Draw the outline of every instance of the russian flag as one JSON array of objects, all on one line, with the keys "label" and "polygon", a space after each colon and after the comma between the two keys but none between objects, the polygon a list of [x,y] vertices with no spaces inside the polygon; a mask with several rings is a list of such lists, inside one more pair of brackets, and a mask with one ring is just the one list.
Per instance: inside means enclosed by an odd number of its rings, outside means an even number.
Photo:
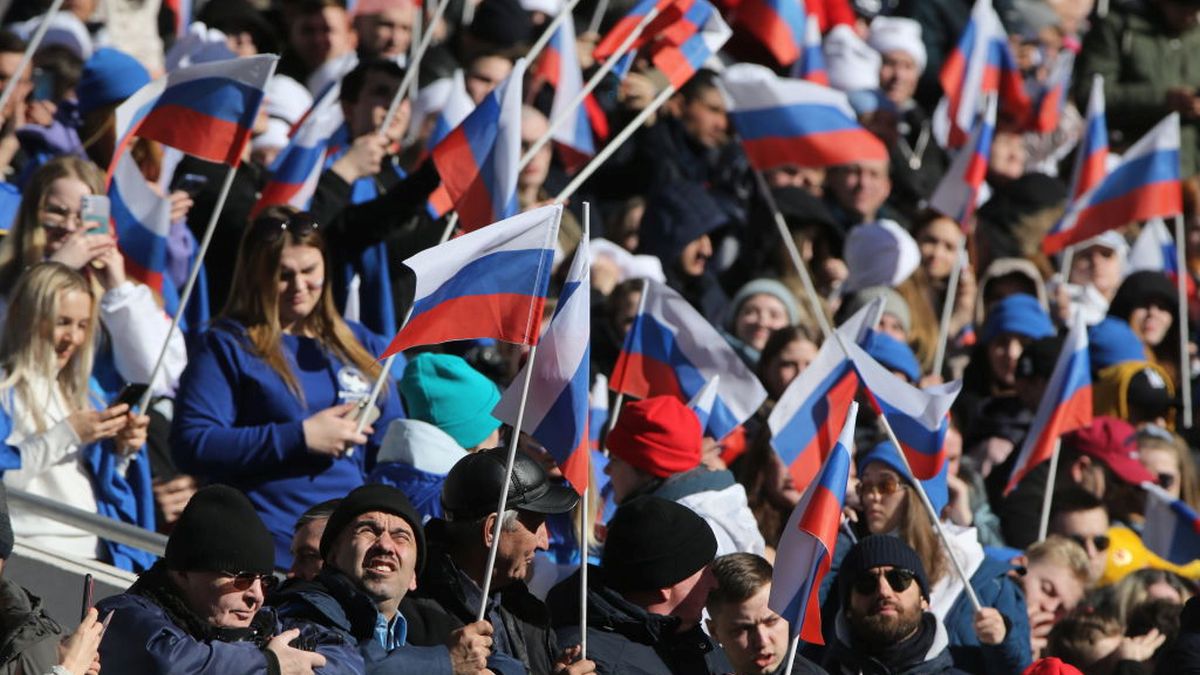
[{"label": "russian flag", "polygon": [[802,58],[801,47],[806,45],[806,32],[807,18],[803,0],[742,0],[737,6],[736,13],[732,23],[754,37],[767,48],[779,65],[788,67]]},{"label": "russian flag", "polygon": [[1066,212],[1043,241],[1043,252],[1050,254],[1131,222],[1176,215],[1182,212],[1179,115],[1171,113],[1128,149],[1117,166],[1100,182],[1078,199],[1069,204]]},{"label": "russian flag", "polygon": [[819,85],[828,86],[829,82],[827,68],[824,57],[822,45],[822,37],[817,17],[810,15],[807,18],[802,58],[793,67],[793,76]]},{"label": "russian flag", "polygon": [[1026,437],[1005,488],[1006,495],[1012,492],[1023,478],[1037,465],[1051,458],[1057,441],[1065,433],[1089,426],[1093,418],[1092,386],[1087,331],[1081,314],[1077,314],[1076,320],[1066,339],[1038,408],[1030,433]]},{"label": "russian flag", "polygon": [[919,389],[900,379],[876,361],[857,344],[847,344],[855,368],[875,410],[886,418],[893,430],[915,477],[920,480],[926,480],[938,475],[945,461],[944,439],[948,429],[948,415],[950,408],[962,387],[962,382],[957,380],[949,384]]},{"label": "russian flag", "polygon": [[696,393],[688,403],[688,407],[697,417],[700,422],[701,429],[707,430],[708,422],[711,417],[712,409],[717,397],[720,380],[720,376],[718,375],[709,380],[700,391]]},{"label": "russian flag", "polygon": [[271,167],[271,178],[264,187],[260,197],[254,208],[254,214],[270,205],[286,204],[303,210],[308,207],[324,167],[326,158],[331,153],[334,136],[344,123],[343,113],[339,102],[340,84],[336,83],[324,92],[314,103],[292,132],[288,145],[281,151]]},{"label": "russian flag", "polygon": [[1048,134],[1058,128],[1066,102],[1071,81],[1075,57],[1073,53],[1067,50],[1060,50],[1036,106],[1033,127],[1037,133]]},{"label": "russian flag", "polygon": [[134,136],[154,140],[204,160],[236,166],[240,163],[245,145],[250,139],[255,118],[264,95],[264,89],[278,59],[276,55],[261,55],[231,60],[204,63],[176,70],[145,85],[116,109],[116,140],[113,157],[117,159]]},{"label": "russian flag", "polygon": [[849,476],[858,404],[851,402],[843,414],[845,421],[833,450],[822,465],[816,479],[807,488],[790,517],[781,537],[776,556],[768,607],[790,623],[790,636],[798,635],[807,643],[823,645],[819,591],[823,579],[830,569],[840,526]]},{"label": "russian flag", "polygon": [[167,262],[167,245],[170,227],[170,202],[154,191],[147,182],[129,151],[125,151],[118,159],[107,192],[110,202],[110,224],[126,262],[127,270],[130,276],[161,294],[163,290],[163,278]]},{"label": "russian flag", "polygon": [[[431,150],[463,122],[472,111],[475,106],[466,89],[463,71],[457,68],[451,78],[446,83],[447,89],[445,99],[435,119],[435,123],[427,143],[427,149]],[[439,83],[434,83],[431,88]]]},{"label": "russian flag", "polygon": [[1164,221],[1160,218],[1154,218],[1146,222],[1131,248],[1127,261],[1129,272],[1144,271],[1164,272],[1173,278],[1178,274],[1175,243]]},{"label": "russian flag", "polygon": [[1092,86],[1090,92],[1084,131],[1077,147],[1069,196],[1072,201],[1077,200],[1101,181],[1107,173],[1107,163],[1109,151],[1106,119],[1103,76],[1097,73],[1093,78]]},{"label": "russian flag", "polygon": [[458,214],[462,231],[469,232],[516,214],[518,209],[516,191],[521,144],[520,135],[523,79],[525,72],[525,60],[519,58],[508,78],[484,99],[463,121],[433,149],[432,158],[442,179],[442,183]]},{"label": "russian flag", "polygon": [[1142,534],[1143,543],[1155,554],[1177,565],[1185,565],[1200,558],[1200,515],[1185,502],[1175,498],[1158,485],[1147,482],[1142,484],[1147,493],[1144,528]]},{"label": "russian flag", "polygon": [[567,116],[570,120],[555,129],[553,135],[567,169],[574,172],[596,153],[589,106],[596,108],[597,104],[590,94],[584,100],[584,105],[569,107],[583,87],[582,71],[578,61],[573,20],[569,19],[562,23],[548,42],[539,62],[536,77],[548,82],[555,90],[551,110],[551,119],[555,120]]},{"label": "russian flag", "polygon": [[997,108],[996,96],[988,96],[986,108],[977,118],[968,143],[959,150],[948,170],[939,182],[929,202],[931,208],[953,219],[964,228],[972,216],[977,205],[980,192],[986,177],[994,133]]},{"label": "russian flag", "polygon": [[[788,386],[775,405],[768,419],[772,446],[788,470],[796,486],[803,487],[810,484],[833,448],[838,435],[846,421],[842,415],[855,399],[859,386],[859,380],[851,362],[846,359],[836,340],[826,340],[811,363]],[[837,329],[847,341],[859,342],[870,332],[870,319],[876,317],[883,305],[882,299],[876,299],[850,317]]]},{"label": "russian flag", "polygon": [[405,260],[403,266],[416,277],[409,317],[380,358],[384,358],[411,347],[457,340],[491,338],[519,344],[537,344],[563,206],[551,205],[531,210],[425,250]]},{"label": "russian flag", "polygon": [[590,444],[591,449],[597,452],[601,450],[601,436],[609,419],[608,396],[608,379],[603,373],[596,373],[589,399],[589,419],[588,423]]},{"label": "russian flag", "polygon": [[989,0],[976,0],[971,15],[957,44],[943,64],[939,79],[945,96],[939,103],[933,117],[935,137],[943,147],[954,149],[962,146],[987,94],[997,94],[1001,100],[1001,109],[1014,118],[1023,121],[1027,118],[1030,106],[1022,78],[1010,49],[1005,30]]},{"label": "russian flag", "polygon": [[636,31],[638,26],[652,10],[656,9],[659,13],[642,31],[629,48],[631,52],[636,51],[653,39],[662,29],[680,19],[684,10],[678,6],[677,0],[640,0],[629,13],[622,17],[597,44],[593,51],[593,58],[597,61],[604,61],[616,53],[618,47]]},{"label": "russian flag", "polygon": [[[677,88],[681,87],[731,38],[732,32],[720,15],[706,0],[696,0],[688,12],[689,21],[694,21],[702,27],[699,31],[677,45],[667,39],[661,39],[654,44],[651,59],[655,66],[666,75],[671,85]],[[700,21],[699,16],[705,17]]]},{"label": "russian flag", "polygon": [[662,395],[673,396],[686,403],[701,390],[710,379],[721,376],[717,394],[708,423],[710,433],[719,440],[754,414],[766,397],[766,392],[756,377],[711,324],[674,290],[661,283],[647,280],[643,312],[636,316],[610,378],[610,387],[615,391],[641,398]]},{"label": "russian flag", "polygon": [[728,68],[722,78],[723,87],[728,96],[730,118],[740,137],[747,156],[754,168],[762,170],[789,164],[804,166],[834,166],[862,160],[887,160],[888,154],[884,143],[859,124],[845,94],[828,87],[805,81],[779,78],[766,67],[753,64],[738,64]]},{"label": "russian flag", "polygon": [[[590,290],[590,260],[588,239],[585,234],[576,251],[553,316],[546,332],[541,338],[536,358],[533,362],[533,379],[538,385],[529,389],[521,430],[533,436],[551,455],[573,487],[581,494],[588,486],[589,458]],[[513,380],[514,384],[507,389],[493,411],[494,416],[515,428],[524,374],[523,370]]]}]

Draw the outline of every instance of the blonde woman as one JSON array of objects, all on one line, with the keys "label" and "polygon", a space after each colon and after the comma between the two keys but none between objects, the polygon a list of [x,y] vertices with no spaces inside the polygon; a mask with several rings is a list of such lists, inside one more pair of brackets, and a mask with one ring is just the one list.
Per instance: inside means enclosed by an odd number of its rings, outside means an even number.
[{"label": "blonde woman", "polygon": [[[145,416],[131,414],[125,403],[109,407],[99,406],[91,383],[96,325],[96,306],[90,285],[83,276],[61,263],[48,262],[36,264],[18,279],[10,294],[9,318],[0,334],[0,431],[6,436],[0,459],[4,485],[66,505],[154,529],[148,463],[142,456],[149,419]],[[13,508],[13,528],[18,541],[40,545],[84,560],[99,558],[129,569],[140,569],[153,561],[153,557],[107,542],[101,543],[88,532]]]}]

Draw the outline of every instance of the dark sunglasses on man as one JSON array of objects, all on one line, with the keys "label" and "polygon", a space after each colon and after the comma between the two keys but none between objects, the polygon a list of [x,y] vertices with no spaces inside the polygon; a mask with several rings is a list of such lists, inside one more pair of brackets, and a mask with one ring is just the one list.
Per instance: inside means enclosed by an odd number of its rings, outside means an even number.
[{"label": "dark sunglasses on man", "polygon": [[883,578],[894,592],[901,593],[908,589],[916,579],[915,573],[905,568],[894,567],[886,571],[878,573],[868,571],[858,576],[855,580],[852,587],[855,592],[861,595],[874,595],[880,590],[879,579]]},{"label": "dark sunglasses on man", "polygon": [[1096,551],[1101,552],[1106,551],[1110,545],[1111,541],[1108,535],[1095,535],[1089,538],[1082,535],[1068,535],[1068,538],[1075,542],[1086,551],[1088,550],[1088,543],[1089,539],[1094,546]]},{"label": "dark sunglasses on man", "polygon": [[263,593],[267,593],[277,585],[279,579],[273,574],[260,574],[252,572],[243,572],[225,571],[220,573],[230,579],[230,585],[238,591],[245,591],[250,589],[253,585],[255,581],[261,581]]}]

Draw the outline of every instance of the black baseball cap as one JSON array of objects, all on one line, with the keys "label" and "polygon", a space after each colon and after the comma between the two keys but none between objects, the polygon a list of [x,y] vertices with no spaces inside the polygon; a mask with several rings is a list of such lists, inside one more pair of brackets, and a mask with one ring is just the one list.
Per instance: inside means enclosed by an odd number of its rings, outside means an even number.
[{"label": "black baseball cap", "polygon": [[[495,512],[504,481],[508,449],[498,447],[477,452],[462,458],[451,468],[443,486],[441,501],[448,518],[460,520],[483,517]],[[552,482],[538,462],[519,451],[516,455],[508,491],[507,508],[549,515],[565,513],[575,507],[579,500],[578,494],[568,485]]]}]

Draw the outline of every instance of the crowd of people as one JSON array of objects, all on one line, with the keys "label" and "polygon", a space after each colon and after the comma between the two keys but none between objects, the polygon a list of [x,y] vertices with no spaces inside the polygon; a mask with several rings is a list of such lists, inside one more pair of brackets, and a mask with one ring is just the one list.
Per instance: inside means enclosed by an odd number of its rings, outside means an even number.
[{"label": "crowd of people", "polygon": [[[827,78],[889,158],[754,170],[733,128],[721,71],[737,62],[761,63],[783,76],[804,74],[761,40],[762,0],[718,0],[734,36],[585,181],[562,212],[545,326],[581,238],[591,238],[591,408],[598,410],[587,498],[566,482],[550,451],[492,414],[529,350],[490,339],[417,347],[388,366],[378,359],[411,307],[412,274],[400,261],[438,244],[448,225],[431,207],[442,179],[429,151],[443,110],[457,94],[478,106],[512,72],[564,4],[545,0],[454,0],[435,22],[433,4],[401,0],[213,0],[188,2],[67,0],[43,37],[35,32],[49,2],[0,3],[0,85],[16,81],[0,117],[0,467],[4,487],[168,535],[164,557],[13,506],[0,517],[0,567],[22,545],[137,572],[127,592],[100,601],[73,631],[16,582],[0,578],[0,673],[495,673],[499,674],[1066,673],[1129,675],[1200,670],[1200,564],[1182,564],[1144,542],[1148,484],[1200,511],[1199,432],[1186,426],[1197,342],[1179,336],[1200,323],[1200,6],[1197,0],[992,0],[1027,94],[1038,101],[1063,63],[1073,63],[1072,84],[1051,130],[1001,105],[977,210],[965,224],[928,207],[954,156],[934,132],[943,79],[977,2],[955,0],[798,0],[820,35]],[[944,442],[946,465],[933,479],[916,479],[862,390],[841,530],[819,590],[820,640],[801,641],[772,597],[773,563],[790,516],[807,489],[773,444],[768,419],[776,403],[826,347],[822,319],[836,326],[875,301],[882,306],[861,346],[898,379],[921,388],[961,379]],[[117,153],[117,108],[156,77],[192,62],[279,53],[250,141],[234,171],[139,137],[126,150],[170,216],[166,270],[154,285],[112,228],[90,222],[89,197],[104,195]],[[617,397],[607,388],[649,280],[671,287],[711,324],[768,395],[760,410],[720,439],[677,396]],[[1066,209],[1094,76],[1101,74],[1112,160],[1171,112],[1180,115],[1184,241],[1156,238],[1162,223],[1132,222],[1047,257],[1040,243]],[[1007,488],[1072,325],[1087,326],[1093,422],[1062,436],[1054,473],[1046,461]],[[307,207],[258,203],[295,127],[333,83],[342,118]],[[587,104],[597,148],[649,106],[669,82],[645,52],[604,78]],[[545,143],[518,174],[515,199],[521,210],[548,204],[578,170],[577,156]],[[577,56],[585,78],[602,65],[592,55],[601,36],[634,8],[631,0],[580,0],[573,9]],[[522,83],[521,149],[530,149],[549,129],[555,89],[535,60]],[[383,129],[421,34],[433,34],[412,88]],[[811,293],[788,252],[793,243],[813,280]],[[180,292],[198,266],[197,293],[181,308]],[[199,243],[211,220],[216,232],[205,256]],[[509,482],[505,478],[510,442],[519,447]],[[1180,270],[1162,247],[1183,248]]]}]

